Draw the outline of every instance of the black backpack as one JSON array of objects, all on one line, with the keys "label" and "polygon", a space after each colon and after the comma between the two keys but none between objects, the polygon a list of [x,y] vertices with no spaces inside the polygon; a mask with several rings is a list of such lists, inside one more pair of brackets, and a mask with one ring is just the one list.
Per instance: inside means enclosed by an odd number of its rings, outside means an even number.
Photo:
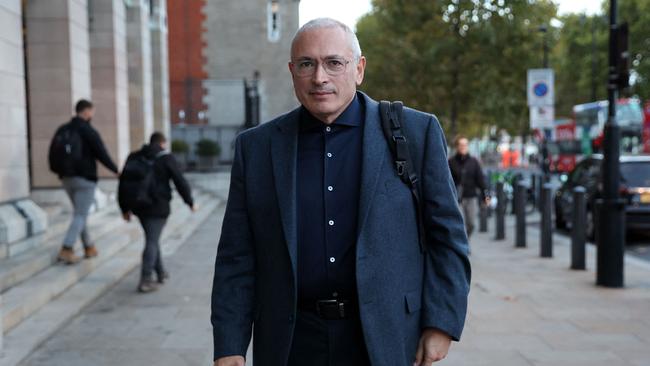
[{"label": "black backpack", "polygon": [[76,173],[76,167],[83,157],[83,140],[77,127],[70,122],[65,124],[58,128],[54,135],[49,148],[48,157],[50,170],[60,176],[74,176]]},{"label": "black backpack", "polygon": [[412,159],[407,138],[402,129],[403,119],[402,113],[404,104],[400,101],[391,102],[387,101],[381,101],[379,106],[381,119],[382,130],[387,141],[395,163],[396,172],[399,177],[410,189],[416,210],[416,215],[418,223],[418,227],[420,250],[424,253],[425,243],[425,231],[423,222],[421,202],[418,186],[418,177],[416,169]]},{"label": "black backpack", "polygon": [[156,200],[156,180],[154,172],[154,164],[157,159],[168,153],[165,151],[161,151],[152,160],[141,153],[132,154],[127,160],[121,174],[118,189],[118,197],[120,205],[131,210],[138,210],[147,208],[154,204]]}]

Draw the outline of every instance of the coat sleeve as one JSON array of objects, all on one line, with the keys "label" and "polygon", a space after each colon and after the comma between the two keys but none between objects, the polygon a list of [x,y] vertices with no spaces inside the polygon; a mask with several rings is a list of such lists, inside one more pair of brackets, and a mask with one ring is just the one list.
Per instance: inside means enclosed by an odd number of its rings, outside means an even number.
[{"label": "coat sleeve", "polygon": [[480,163],[478,160],[474,160],[476,161],[476,184],[477,186],[480,190],[480,196],[483,201],[487,196],[487,188],[485,176]]},{"label": "coat sleeve", "polygon": [[113,172],[117,174],[118,173],[118,169],[116,165],[111,158],[98,132],[92,128],[84,129],[85,133],[85,140],[88,144],[91,151],[96,159],[100,161],[106,168]]},{"label": "coat sleeve", "polygon": [[174,184],[174,185],[185,203],[191,207],[195,204],[192,197],[191,189],[190,185],[184,177],[178,166],[177,162],[174,156],[168,153],[165,157],[165,165]]},{"label": "coat sleeve", "polygon": [[423,285],[421,328],[436,328],[446,333],[454,340],[459,341],[464,326],[471,273],[468,252],[469,247],[462,217],[458,207],[454,186],[447,160],[446,143],[442,130],[436,118],[432,116],[426,134],[422,172],[422,211],[427,240],[424,265],[425,279]]},{"label": "coat sleeve", "polygon": [[231,175],[230,188],[216,261],[212,293],[212,308],[211,321],[213,326],[214,360],[227,356],[240,355],[245,357],[251,337],[254,314],[254,286],[256,265],[254,244],[247,209],[244,154],[242,150],[241,135],[236,139],[235,154]]}]

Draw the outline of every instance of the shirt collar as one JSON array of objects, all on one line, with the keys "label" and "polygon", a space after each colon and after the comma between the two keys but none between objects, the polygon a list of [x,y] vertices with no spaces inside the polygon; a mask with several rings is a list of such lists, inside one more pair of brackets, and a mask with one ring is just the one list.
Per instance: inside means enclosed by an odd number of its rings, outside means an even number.
[{"label": "shirt collar", "polygon": [[[354,127],[360,126],[363,118],[363,110],[357,94],[352,101],[339,117],[334,121],[332,125],[338,125]],[[301,130],[309,130],[313,128],[321,127],[325,124],[315,117],[303,106],[301,112]]]}]

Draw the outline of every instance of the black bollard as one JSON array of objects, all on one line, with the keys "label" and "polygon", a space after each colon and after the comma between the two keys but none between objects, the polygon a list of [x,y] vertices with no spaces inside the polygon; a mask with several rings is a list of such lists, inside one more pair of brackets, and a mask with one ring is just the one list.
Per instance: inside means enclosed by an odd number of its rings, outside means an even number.
[{"label": "black bollard", "polygon": [[536,177],[537,175],[533,173],[530,178],[531,186],[531,190],[533,198],[533,202],[534,208],[538,208],[538,206],[539,196],[536,194],[538,193],[537,188],[537,179]]},{"label": "black bollard", "polygon": [[506,202],[504,191],[504,182],[498,182],[496,188],[497,186],[497,197],[496,220],[496,233],[495,240],[501,240],[505,239],[505,222]]},{"label": "black bollard", "polygon": [[571,261],[571,269],[580,270],[586,270],[586,231],[586,192],[585,188],[578,186],[573,189],[573,210],[572,214]]},{"label": "black bollard", "polygon": [[481,202],[479,206],[479,232],[483,233],[488,231],[488,209],[487,205],[483,202]]},{"label": "black bollard", "polygon": [[538,208],[541,214],[543,208],[542,197],[543,186],[545,182],[544,181],[544,176],[542,175],[538,175],[536,176],[537,182],[537,190],[538,204]]},{"label": "black bollard", "polygon": [[547,183],[543,185],[541,199],[542,218],[541,219],[541,232],[540,253],[541,257],[548,258],[553,257],[552,228],[552,206],[551,185]]},{"label": "black bollard", "polygon": [[515,196],[514,200],[516,208],[516,227],[515,232],[516,236],[515,243],[515,247],[520,248],[526,248],[526,214],[525,210],[526,200],[526,193],[527,187],[522,183],[518,183],[515,187]]},{"label": "black bollard", "polygon": [[516,201],[515,194],[516,188],[519,183],[522,179],[522,176],[518,173],[513,177],[512,182],[513,195],[511,211],[512,215],[516,215]]}]

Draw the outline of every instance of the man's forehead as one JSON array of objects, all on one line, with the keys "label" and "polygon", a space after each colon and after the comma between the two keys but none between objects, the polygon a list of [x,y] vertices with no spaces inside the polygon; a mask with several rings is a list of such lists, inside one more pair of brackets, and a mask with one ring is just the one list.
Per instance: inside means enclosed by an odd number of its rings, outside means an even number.
[{"label": "man's forehead", "polygon": [[316,58],[343,57],[352,53],[350,43],[345,32],[341,29],[334,27],[320,28],[307,30],[300,34],[293,43],[292,54],[292,58]]}]

